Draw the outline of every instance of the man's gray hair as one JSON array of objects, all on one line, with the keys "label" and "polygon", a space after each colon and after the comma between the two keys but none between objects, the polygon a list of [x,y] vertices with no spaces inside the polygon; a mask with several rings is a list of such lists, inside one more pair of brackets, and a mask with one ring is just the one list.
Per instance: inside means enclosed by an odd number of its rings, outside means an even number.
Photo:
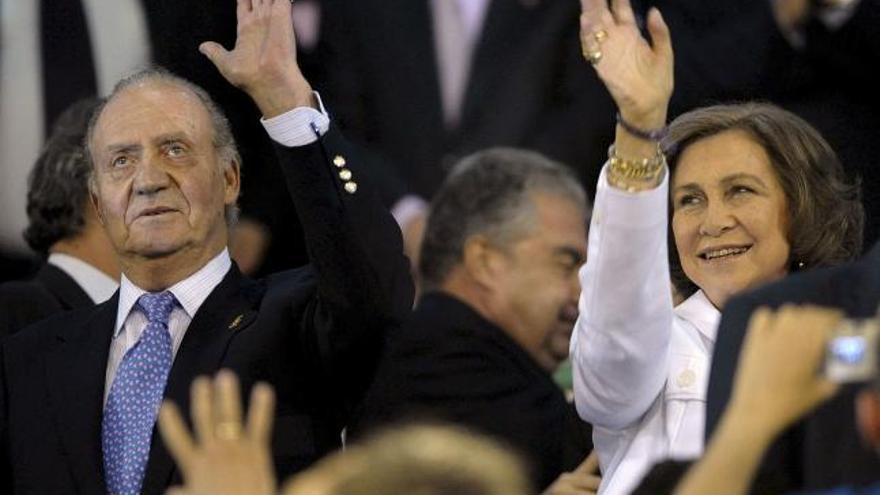
[{"label": "man's gray hair", "polygon": [[[131,87],[148,82],[160,82],[179,87],[194,94],[204,106],[210,116],[213,132],[212,142],[220,157],[223,165],[231,161],[237,163],[241,168],[242,161],[229,121],[221,109],[213,100],[206,90],[195,84],[159,66],[153,66],[136,71],[120,80],[114,87],[113,91],[102,102],[90,120],[85,142],[85,150],[89,160],[92,164],[92,174],[89,186],[94,189],[94,158],[90,148],[96,125],[107,104],[122,92]],[[228,226],[233,225],[237,219],[239,211],[237,204],[226,206],[225,215]]]},{"label": "man's gray hair", "polygon": [[432,201],[423,241],[419,269],[422,281],[428,290],[441,285],[452,269],[462,261],[465,242],[474,235],[483,235],[499,247],[508,246],[528,234],[535,227],[536,211],[532,195],[536,193],[547,193],[569,199],[584,208],[586,222],[587,201],[585,192],[575,175],[565,166],[534,152],[510,148],[498,147],[475,153],[462,159],[448,176]]}]

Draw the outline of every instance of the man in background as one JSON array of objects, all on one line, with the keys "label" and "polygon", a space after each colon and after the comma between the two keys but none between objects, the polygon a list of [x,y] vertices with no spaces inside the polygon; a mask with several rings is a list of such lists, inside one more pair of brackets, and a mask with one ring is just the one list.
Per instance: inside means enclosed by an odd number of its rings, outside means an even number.
[{"label": "man in background", "polygon": [[31,249],[48,258],[34,278],[25,282],[10,282],[0,285],[0,339],[57,312],[91,306],[109,299],[117,289],[120,271],[115,253],[90,203],[88,193],[88,181],[91,169],[83,145],[88,123],[100,101],[89,99],[77,102],[60,116],[49,139],[31,171],[27,194],[28,225],[23,235]]},{"label": "man in background", "polygon": [[[465,157],[451,173],[432,202],[419,269],[425,292],[408,323],[391,335],[375,381],[350,431],[355,438],[378,426],[392,422],[428,420],[449,421],[495,437],[525,456],[533,486],[543,489],[585,459],[591,443],[571,428],[573,411],[550,374],[567,357],[569,341],[576,316],[579,291],[578,271],[586,256],[587,201],[583,190],[570,170],[536,153],[506,148],[495,148]],[[592,493],[591,482],[597,481],[587,467],[578,477],[583,493]],[[579,445],[578,454],[565,458],[568,443]],[[566,485],[575,480],[559,480]]]}]

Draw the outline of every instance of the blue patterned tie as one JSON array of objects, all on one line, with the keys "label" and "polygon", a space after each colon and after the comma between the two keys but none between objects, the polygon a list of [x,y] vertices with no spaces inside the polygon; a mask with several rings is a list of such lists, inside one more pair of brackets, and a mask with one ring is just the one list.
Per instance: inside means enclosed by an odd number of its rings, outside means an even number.
[{"label": "blue patterned tie", "polygon": [[152,432],[172,361],[172,347],[168,324],[169,316],[175,304],[174,295],[167,291],[156,294],[145,294],[139,298],[137,305],[147,317],[148,323],[140,339],[125,355],[117,371],[105,406],[102,427],[102,444],[108,492],[113,495],[136,495],[140,493],[150,449]]}]

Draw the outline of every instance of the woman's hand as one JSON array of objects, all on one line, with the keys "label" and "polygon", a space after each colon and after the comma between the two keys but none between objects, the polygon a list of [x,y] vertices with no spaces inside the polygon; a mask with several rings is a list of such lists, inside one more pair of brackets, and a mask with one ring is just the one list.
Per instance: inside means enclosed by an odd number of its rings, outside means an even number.
[{"label": "woman's hand", "polygon": [[582,7],[580,36],[584,58],[591,62],[616,103],[621,116],[630,124],[641,129],[658,129],[665,125],[667,110],[673,87],[673,54],[669,31],[657,8],[650,9],[647,26],[652,40],[650,44],[642,36],[637,25],[629,0],[613,0],[610,10],[606,0],[581,0]]}]

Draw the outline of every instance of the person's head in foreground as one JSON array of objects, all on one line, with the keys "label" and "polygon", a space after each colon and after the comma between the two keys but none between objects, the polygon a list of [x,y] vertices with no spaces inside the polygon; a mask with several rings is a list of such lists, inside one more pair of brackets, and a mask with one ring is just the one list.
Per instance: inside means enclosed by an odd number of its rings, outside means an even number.
[{"label": "person's head in foreground", "polygon": [[139,286],[147,290],[160,289],[186,277],[193,268],[203,266],[227,245],[228,225],[234,218],[240,183],[240,158],[227,120],[205,91],[189,82],[159,69],[147,69],[122,80],[93,118],[87,137],[87,147],[92,163],[91,197],[103,225],[119,257],[123,272]]},{"label": "person's head in foreground", "polygon": [[285,488],[284,493],[292,495],[365,495],[379,494],[390,495],[524,495],[531,492],[525,477],[525,467],[515,456],[490,439],[450,426],[407,426],[381,433],[362,444],[351,447],[320,462],[310,470],[294,478]]},{"label": "person's head in foreground", "polygon": [[687,297],[700,288],[716,307],[721,307],[734,294],[778,278],[792,271],[831,265],[852,259],[861,253],[863,217],[858,185],[848,180],[834,151],[815,129],[794,114],[768,104],[747,103],[706,107],[684,114],[673,121],[662,144],[670,168],[671,234],[675,249],[669,249],[674,283],[681,294]]},{"label": "person's head in foreground", "polygon": [[[331,455],[309,469],[288,480],[281,492],[286,495],[523,495],[533,493],[525,476],[526,470],[521,460],[495,441],[453,426],[413,425],[384,431],[360,444],[349,445],[346,449]],[[203,376],[195,380],[191,388],[193,414],[191,431],[176,405],[167,400],[160,410],[158,427],[165,444],[181,471],[184,485],[169,489],[168,495],[276,495],[278,484],[273,473],[270,438],[273,427],[275,396],[271,386],[260,382],[253,388],[246,415],[243,410],[238,381],[234,373],[223,370],[213,380]]]},{"label": "person's head in foreground", "polygon": [[586,224],[588,213],[586,196],[576,177],[564,166],[533,152],[504,148],[495,148],[474,154],[462,160],[450,174],[433,200],[425,232],[419,268],[425,291],[444,291],[461,299],[490,321],[506,332],[545,369],[552,370],[567,357],[570,335],[577,316],[577,300],[580,290],[577,272],[586,257]]}]

